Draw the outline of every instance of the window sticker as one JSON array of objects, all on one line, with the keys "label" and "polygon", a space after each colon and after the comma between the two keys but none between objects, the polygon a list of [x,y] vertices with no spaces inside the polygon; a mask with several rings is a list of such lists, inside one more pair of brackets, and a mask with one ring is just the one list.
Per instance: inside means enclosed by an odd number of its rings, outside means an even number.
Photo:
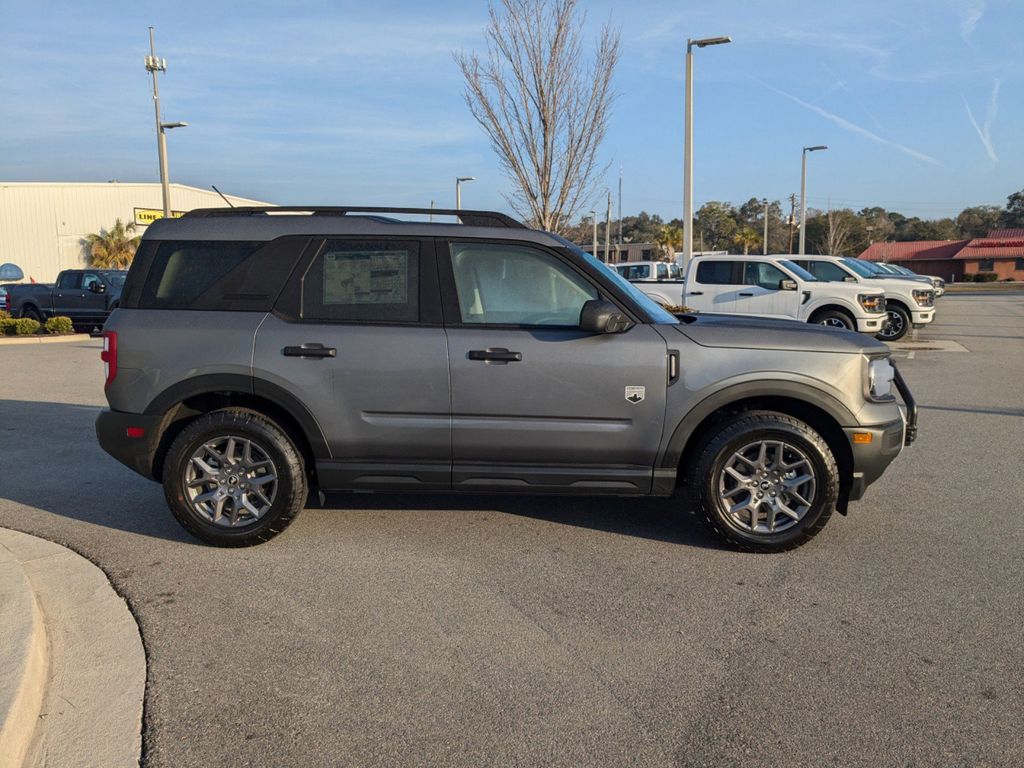
[{"label": "window sticker", "polygon": [[338,304],[403,304],[408,302],[408,250],[390,251],[361,251],[330,253],[324,255],[323,305]]}]

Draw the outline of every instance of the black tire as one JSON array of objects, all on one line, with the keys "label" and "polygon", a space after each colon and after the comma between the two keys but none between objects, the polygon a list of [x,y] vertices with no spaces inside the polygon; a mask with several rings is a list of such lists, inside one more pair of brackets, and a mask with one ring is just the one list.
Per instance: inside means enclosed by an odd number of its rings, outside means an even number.
[{"label": "black tire", "polygon": [[[749,411],[725,418],[704,434],[694,460],[684,469],[691,509],[725,543],[739,550],[766,553],[786,551],[800,546],[815,536],[826,524],[835,508],[839,490],[839,472],[834,456],[824,439],[806,423],[787,415],[771,411]],[[758,532],[762,506],[757,506],[749,515],[752,525],[745,526],[730,515],[721,494],[721,482],[737,482],[723,479],[731,458],[746,446],[763,440],[777,441],[801,453],[813,472],[814,492],[805,512],[795,524],[786,517],[784,530]],[[765,509],[766,528],[774,526],[779,514]],[[754,503],[754,493],[765,486],[756,485],[749,492],[749,503]],[[807,487],[802,485],[796,488],[803,493]]]},{"label": "black tire", "polygon": [[23,308],[21,315],[22,317],[32,319],[42,323],[44,322],[44,318],[41,312],[35,307],[30,305]]},{"label": "black tire", "polygon": [[856,329],[854,320],[844,312],[837,310],[829,310],[816,314],[811,321],[812,323],[835,328],[841,328],[846,330],[855,331]]},{"label": "black tire", "polygon": [[[208,413],[195,419],[174,440],[167,454],[163,469],[163,484],[167,503],[179,523],[195,537],[209,544],[224,547],[251,546],[265,542],[282,532],[303,509],[308,495],[307,477],[302,456],[291,439],[278,425],[258,412],[239,408],[229,408]],[[194,453],[205,445],[230,435],[249,440],[271,461],[276,477],[276,489],[268,509],[251,522],[229,527],[219,526],[203,515],[187,497],[186,476]]]},{"label": "black tire", "polygon": [[911,318],[907,310],[897,305],[890,305],[887,309],[888,317],[883,330],[876,334],[876,338],[884,342],[897,341],[904,337],[911,327]]}]

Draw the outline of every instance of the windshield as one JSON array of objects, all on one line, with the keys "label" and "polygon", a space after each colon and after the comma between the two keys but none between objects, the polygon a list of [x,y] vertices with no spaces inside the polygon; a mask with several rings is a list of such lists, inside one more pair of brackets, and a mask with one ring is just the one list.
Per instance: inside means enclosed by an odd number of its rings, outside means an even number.
[{"label": "windshield", "polygon": [[856,259],[848,258],[841,259],[843,264],[847,266],[859,275],[863,277],[873,277],[877,275],[877,271],[870,268],[867,263]]},{"label": "windshield", "polygon": [[783,266],[802,280],[809,282],[817,281],[816,277],[805,269],[792,261],[788,260],[780,260],[779,264]]},{"label": "windshield", "polygon": [[620,275],[616,269],[602,262],[578,246],[559,236],[555,235],[573,254],[591,266],[599,269],[624,292],[628,294],[657,324],[679,324],[678,319]]}]

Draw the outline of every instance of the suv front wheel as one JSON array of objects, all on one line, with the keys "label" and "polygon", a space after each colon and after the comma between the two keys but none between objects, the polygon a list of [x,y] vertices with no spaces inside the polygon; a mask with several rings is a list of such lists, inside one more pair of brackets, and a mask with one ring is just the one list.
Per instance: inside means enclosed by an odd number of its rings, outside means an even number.
[{"label": "suv front wheel", "polygon": [[687,483],[694,512],[726,543],[746,551],[777,552],[795,548],[816,535],[829,520],[838,498],[839,474],[834,456],[823,438],[806,423],[785,414],[768,411],[749,411],[732,416],[716,425],[707,435],[696,458],[687,469]]},{"label": "suv front wheel", "polygon": [[178,435],[169,449],[163,471],[163,482],[166,499],[174,515],[184,528],[206,543],[227,547],[249,546],[267,541],[284,530],[305,505],[308,489],[303,459],[293,442],[277,424],[257,412],[244,409],[224,409],[200,416]]}]

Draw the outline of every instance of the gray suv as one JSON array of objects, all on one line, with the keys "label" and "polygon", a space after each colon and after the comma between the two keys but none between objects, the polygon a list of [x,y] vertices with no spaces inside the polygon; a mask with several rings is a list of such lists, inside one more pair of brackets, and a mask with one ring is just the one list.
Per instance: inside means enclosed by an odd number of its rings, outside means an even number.
[{"label": "gray suv", "polygon": [[124,286],[121,303],[103,328],[108,408],[96,420],[101,447],[133,470],[163,484],[168,505],[182,525],[201,540],[220,546],[256,545],[280,533],[303,508],[311,491],[419,491],[646,496],[676,496],[728,543],[752,551],[780,551],[814,537],[837,508],[843,514],[915,436],[916,406],[883,344],[859,334],[787,321],[669,314],[607,266],[559,236],[529,229],[503,214],[477,211],[433,211],[457,218],[451,224],[399,219],[394,214],[428,214],[429,210],[364,208],[242,208],[193,211],[149,226]]}]

